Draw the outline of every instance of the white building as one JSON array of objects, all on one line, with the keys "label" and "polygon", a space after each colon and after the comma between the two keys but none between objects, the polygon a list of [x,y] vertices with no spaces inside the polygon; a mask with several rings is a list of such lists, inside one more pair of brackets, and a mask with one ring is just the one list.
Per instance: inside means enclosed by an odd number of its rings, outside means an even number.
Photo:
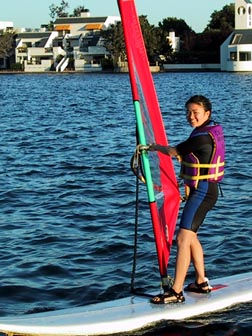
[{"label": "white building", "polygon": [[54,56],[53,43],[54,39],[58,36],[58,32],[54,31],[55,32],[42,32],[35,31],[31,32],[26,32],[17,34],[16,41],[16,48],[15,52],[16,56],[16,63],[23,63],[24,71],[31,72],[41,72],[50,70],[54,63]]},{"label": "white building", "polygon": [[9,21],[0,21],[0,35],[5,32],[12,31],[13,31],[13,22]]},{"label": "white building", "polygon": [[179,52],[180,48],[180,37],[176,37],[175,35],[175,31],[174,30],[170,30],[169,32],[169,36],[167,38],[168,43],[169,43],[173,50],[173,52]]},{"label": "white building", "polygon": [[252,0],[235,0],[235,29],[230,35],[224,42],[221,46],[221,71],[252,71]]},{"label": "white building", "polygon": [[61,17],[56,19],[53,31],[42,31],[24,32],[17,35],[16,44],[16,62],[24,65],[24,71],[31,72],[40,72],[54,70],[59,72],[63,71],[71,66],[71,70],[88,72],[89,71],[102,71],[102,61],[108,53],[104,47],[101,35],[101,30],[108,28],[112,24],[121,19],[113,16],[99,17],[90,17],[90,12],[83,12],[80,17]]},{"label": "white building", "polygon": [[109,54],[103,45],[103,40],[101,36],[101,30],[106,29],[112,24],[114,24],[118,21],[120,21],[120,17],[116,16],[92,17],[90,16],[90,12],[82,12],[80,17],[63,17],[57,18],[54,24],[54,30],[59,31],[59,36],[55,42],[62,46],[66,51],[66,53],[62,59],[60,64],[56,68],[57,71],[63,71],[66,66],[67,66],[70,59],[74,59],[74,67],[75,71],[94,72],[102,70],[102,60]]}]

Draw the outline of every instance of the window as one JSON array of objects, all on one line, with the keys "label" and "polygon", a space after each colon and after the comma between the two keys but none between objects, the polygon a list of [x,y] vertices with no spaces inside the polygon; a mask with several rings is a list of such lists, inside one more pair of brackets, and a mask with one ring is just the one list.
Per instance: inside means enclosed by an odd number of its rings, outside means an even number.
[{"label": "window", "polygon": [[239,60],[242,61],[251,61],[251,52],[239,52]]},{"label": "window", "polygon": [[239,44],[240,40],[241,42],[242,34],[235,34],[231,43],[232,44]]},{"label": "window", "polygon": [[230,60],[233,61],[237,61],[237,52],[230,52]]},{"label": "window", "polygon": [[246,11],[245,7],[241,6],[238,8],[238,14],[241,15],[245,15]]},{"label": "window", "polygon": [[248,12],[250,16],[251,14],[251,7],[248,7]]}]

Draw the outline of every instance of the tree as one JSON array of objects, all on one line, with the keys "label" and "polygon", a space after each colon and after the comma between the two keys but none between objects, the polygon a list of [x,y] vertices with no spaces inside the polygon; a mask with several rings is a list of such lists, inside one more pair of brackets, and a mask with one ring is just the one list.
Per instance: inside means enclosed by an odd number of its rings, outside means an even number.
[{"label": "tree", "polygon": [[193,42],[191,45],[191,49],[186,51],[185,49],[175,55],[174,56],[174,61],[180,63],[220,63],[220,46],[234,29],[234,25],[235,9],[234,4],[224,6],[220,11],[214,11],[211,15],[211,19],[203,32],[198,34],[194,34]]},{"label": "tree", "polygon": [[81,13],[84,12],[89,12],[89,9],[85,8],[84,6],[80,6],[76,7],[73,11],[73,14],[67,14],[69,13],[65,10],[69,7],[68,1],[62,0],[59,6],[54,5],[56,4],[51,4],[49,7],[50,12],[49,15],[51,18],[52,19],[48,25],[48,29],[51,30],[53,30],[54,26],[54,22],[57,17],[77,17],[81,16]]},{"label": "tree", "polygon": [[73,17],[77,17],[81,16],[81,12],[89,12],[89,9],[88,9],[83,6],[79,6],[74,9],[72,14],[69,15],[66,10],[69,6],[68,1],[62,0],[59,6],[57,6],[54,4],[53,4],[49,6],[50,14],[49,14],[53,22],[56,18],[57,17],[66,17],[68,16]]},{"label": "tree", "polygon": [[234,29],[235,12],[235,8],[234,4],[224,6],[220,11],[214,11],[211,15],[211,19],[205,29],[202,33],[196,35],[195,42],[193,49],[191,53],[191,59],[196,63],[220,63],[220,46],[226,39]]},{"label": "tree", "polygon": [[211,15],[211,19],[206,28],[205,31],[213,30],[217,30],[225,32],[228,36],[233,30],[235,25],[235,5],[231,3],[230,5],[226,5],[219,11],[214,11]]},{"label": "tree", "polygon": [[158,27],[155,28],[156,32],[156,36],[158,47],[156,51],[156,54],[158,54],[158,59],[159,63],[165,63],[171,60],[173,52],[173,49],[171,45],[167,40],[168,34],[162,30]]},{"label": "tree", "polygon": [[15,33],[9,32],[7,32],[0,35],[0,57],[6,58],[4,57],[9,57],[13,54],[14,48],[14,39]]},{"label": "tree", "polygon": [[163,20],[163,21],[158,24],[161,30],[164,37],[165,38],[167,38],[169,34],[170,30],[174,30],[176,35],[176,36],[180,37],[181,43],[181,49],[190,50],[192,49],[194,41],[195,36],[195,32],[191,29],[183,19],[178,19],[173,17],[169,17],[164,19]]},{"label": "tree", "polygon": [[[109,51],[113,59],[113,62],[116,67],[118,61],[125,61],[127,57],[126,56],[126,51],[125,47],[123,31],[121,22],[117,22],[116,24],[112,25],[108,29],[101,32],[101,34],[104,39],[104,44],[105,48]],[[157,29],[154,25],[150,25],[147,19],[147,16],[141,15],[143,16],[139,16],[139,20],[141,27],[144,40],[148,57],[150,63],[154,63],[157,59],[159,54],[159,41],[160,41]]]},{"label": "tree", "polygon": [[140,17],[139,15],[139,20],[144,40],[149,63],[155,63],[159,54],[159,41],[160,43],[158,31],[155,26],[150,24],[148,21],[147,16],[141,15]]},{"label": "tree", "polygon": [[117,23],[111,25],[108,29],[104,30],[101,31],[101,35],[103,39],[104,43],[104,47],[107,49],[111,56],[110,56],[112,60],[114,66],[118,66],[117,65],[120,59],[120,61],[125,61],[126,59],[126,55],[124,39],[122,26],[121,22],[117,22]]},{"label": "tree", "polygon": [[57,6],[53,4],[49,6],[50,14],[49,14],[52,19],[52,21],[54,21],[56,17],[66,17],[68,16],[68,12],[67,14],[66,10],[69,6],[68,2],[64,0],[61,0],[61,2],[59,6]]},{"label": "tree", "polygon": [[77,17],[81,16],[81,13],[84,12],[89,12],[89,9],[87,9],[83,6],[79,6],[77,7],[73,10],[73,14],[69,16]]}]

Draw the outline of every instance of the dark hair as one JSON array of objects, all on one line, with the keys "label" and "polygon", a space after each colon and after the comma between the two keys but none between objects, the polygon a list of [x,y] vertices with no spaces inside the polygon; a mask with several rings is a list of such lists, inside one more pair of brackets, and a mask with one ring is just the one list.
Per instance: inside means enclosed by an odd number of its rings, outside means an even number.
[{"label": "dark hair", "polygon": [[204,108],[205,111],[210,111],[210,115],[212,111],[212,105],[209,99],[204,96],[200,95],[193,95],[185,104],[186,109],[190,103],[194,103],[200,105]]}]

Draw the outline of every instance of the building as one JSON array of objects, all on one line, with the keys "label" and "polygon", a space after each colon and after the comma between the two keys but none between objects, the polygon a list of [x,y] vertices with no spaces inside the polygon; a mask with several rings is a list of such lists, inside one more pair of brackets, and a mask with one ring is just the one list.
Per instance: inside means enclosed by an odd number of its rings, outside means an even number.
[{"label": "building", "polygon": [[176,37],[175,34],[175,32],[172,28],[169,32],[169,36],[167,38],[168,43],[169,43],[173,50],[173,52],[179,52],[180,48],[180,37]]},{"label": "building", "polygon": [[54,23],[53,31],[46,31],[44,28],[39,31],[23,32],[18,34],[16,40],[16,62],[23,65],[24,71],[29,72],[33,72],[54,71],[61,72],[67,69],[78,71],[91,72],[102,70],[102,60],[108,55],[108,51],[103,47],[103,40],[101,36],[101,30],[107,28],[121,18],[112,16],[100,17],[90,17],[90,12],[83,12],[80,17],[58,17]]},{"label": "building", "polygon": [[9,21],[0,21],[0,35],[6,32],[13,31],[13,22]]},{"label": "building", "polygon": [[63,71],[70,61],[71,59],[74,64],[75,71],[93,72],[102,70],[102,60],[108,55],[108,51],[103,47],[103,40],[101,36],[101,30],[106,29],[112,24],[116,23],[120,18],[116,16],[92,17],[90,16],[90,12],[82,12],[80,17],[62,17],[57,19],[54,24],[54,30],[58,31],[59,35],[56,43],[61,44],[66,52],[59,65],[56,70],[59,71]]},{"label": "building", "polygon": [[17,34],[16,39],[16,53],[15,51],[16,59],[16,63],[22,64],[24,71],[31,72],[38,72],[47,71],[51,70],[55,61],[55,56],[53,48],[53,43],[54,39],[58,36],[58,32],[40,31],[33,31],[29,32],[25,32]]},{"label": "building", "polygon": [[252,0],[235,0],[235,29],[230,35],[224,42],[221,46],[221,71],[252,71]]}]

